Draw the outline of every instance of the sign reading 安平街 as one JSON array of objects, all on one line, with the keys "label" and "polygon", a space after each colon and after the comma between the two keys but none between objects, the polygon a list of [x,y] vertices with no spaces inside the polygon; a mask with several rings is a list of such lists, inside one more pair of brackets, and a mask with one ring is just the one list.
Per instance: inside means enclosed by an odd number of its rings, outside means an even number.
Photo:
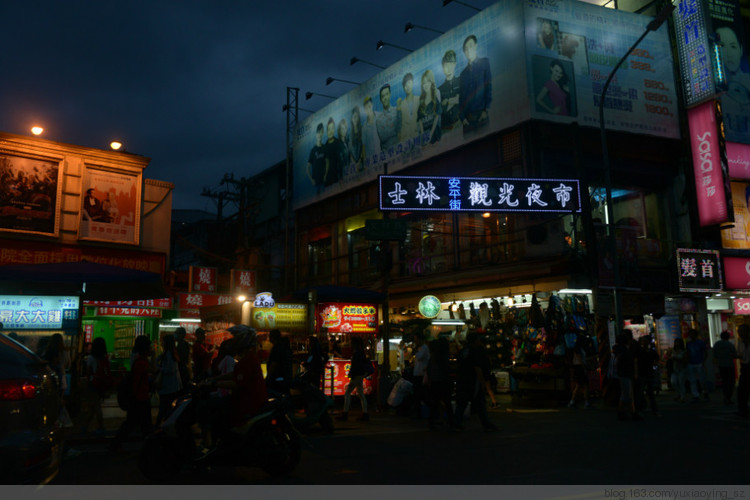
[{"label": "sign reading \u5b89\u5e73\u8857", "polygon": [[467,211],[488,212],[541,212],[568,213],[581,211],[580,189],[578,180],[562,179],[524,179],[502,178],[457,177],[386,176],[379,176],[381,210],[418,210],[463,212]]},{"label": "sign reading \u5b89\u5e73\u8857", "polygon": [[679,290],[687,292],[714,292],[723,290],[722,285],[721,269],[718,251],[714,250],[682,249],[677,249],[677,260],[679,269]]},{"label": "sign reading \u5b89\u5e73\u8857", "polygon": [[0,296],[0,320],[5,330],[32,330],[61,329],[65,320],[73,320],[78,319],[79,297],[70,296]]}]

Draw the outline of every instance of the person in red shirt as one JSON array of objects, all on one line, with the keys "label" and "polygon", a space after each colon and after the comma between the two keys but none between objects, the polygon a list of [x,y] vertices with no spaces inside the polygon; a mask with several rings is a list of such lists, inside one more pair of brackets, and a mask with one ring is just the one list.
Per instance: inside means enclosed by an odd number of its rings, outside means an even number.
[{"label": "person in red shirt", "polygon": [[144,438],[153,431],[150,400],[150,364],[149,359],[152,349],[151,342],[148,336],[141,335],[135,338],[133,350],[134,356],[131,368],[134,396],[135,401],[127,412],[126,420],[121,425],[109,448],[110,451],[116,452],[121,451],[122,443],[136,427],[140,426]]},{"label": "person in red shirt", "polygon": [[208,377],[210,368],[211,360],[213,356],[213,346],[208,346],[205,342],[205,332],[202,328],[198,328],[195,333],[196,337],[196,341],[194,342],[192,351],[194,380],[201,381]]},{"label": "person in red shirt", "polygon": [[[257,414],[266,403],[268,399],[265,382],[257,352],[257,334],[255,330],[250,328],[245,328],[233,338],[233,349],[239,359],[233,372],[207,379],[201,384],[231,390],[230,398],[219,398],[228,401],[229,408],[227,412],[218,407],[213,413],[215,420],[211,422],[209,428],[217,429],[223,426],[236,427],[243,425],[249,418]],[[212,444],[211,432],[207,429],[204,435],[204,446],[210,448]]]}]

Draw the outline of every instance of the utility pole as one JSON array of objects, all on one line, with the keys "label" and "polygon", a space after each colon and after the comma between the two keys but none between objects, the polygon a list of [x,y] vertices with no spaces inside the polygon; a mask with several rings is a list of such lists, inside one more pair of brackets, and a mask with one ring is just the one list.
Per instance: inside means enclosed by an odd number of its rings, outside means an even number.
[{"label": "utility pole", "polygon": [[286,128],[286,161],[285,184],[285,202],[284,217],[285,221],[284,252],[284,289],[287,293],[291,290],[290,285],[290,250],[289,246],[290,238],[290,201],[292,190],[292,171],[293,153],[292,148],[294,136],[294,131],[298,122],[298,111],[299,113],[298,100],[299,88],[287,87],[287,102],[285,109],[287,113]]}]

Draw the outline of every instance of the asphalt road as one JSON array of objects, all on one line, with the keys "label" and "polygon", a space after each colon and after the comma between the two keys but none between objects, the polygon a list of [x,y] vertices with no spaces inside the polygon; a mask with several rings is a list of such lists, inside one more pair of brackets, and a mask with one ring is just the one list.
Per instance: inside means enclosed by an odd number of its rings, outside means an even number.
[{"label": "asphalt road", "polygon": [[[501,408],[490,412],[491,419],[501,429],[493,433],[484,433],[476,417],[469,418],[464,431],[428,430],[427,421],[398,416],[391,411],[373,414],[370,422],[357,422],[356,405],[347,423],[337,422],[337,429],[332,435],[314,434],[308,436],[300,464],[292,474],[278,480],[258,469],[242,467],[220,467],[203,471],[183,471],[173,483],[184,485],[356,485],[594,485],[604,499],[607,487],[612,498],[618,495],[615,485],[750,485],[750,423],[735,416],[736,407],[710,402],[681,404],[672,400],[672,392],[664,392],[659,398],[661,417],[645,414],[645,421],[617,421],[614,409],[596,401],[592,410],[560,408],[536,410],[512,409],[509,396],[500,397]],[[103,440],[76,441],[73,445],[83,453],[78,457],[64,460],[60,473],[52,485],[141,485],[149,482],[140,474],[136,463],[140,442],[126,442],[124,454],[109,454]],[[750,498],[749,490],[743,495],[729,498]]]}]

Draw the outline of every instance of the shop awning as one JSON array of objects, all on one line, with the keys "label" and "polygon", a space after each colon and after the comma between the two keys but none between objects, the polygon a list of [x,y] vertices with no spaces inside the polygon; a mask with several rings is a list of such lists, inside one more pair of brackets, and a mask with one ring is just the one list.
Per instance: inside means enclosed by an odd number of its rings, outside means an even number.
[{"label": "shop awning", "polygon": [[307,301],[309,292],[313,290],[317,291],[317,302],[351,302],[374,303],[381,303],[385,302],[385,295],[381,293],[361,288],[329,285],[318,285],[293,292],[292,297],[296,300]]},{"label": "shop awning", "polygon": [[85,261],[77,262],[41,264],[17,264],[0,266],[0,294],[7,295],[77,295],[87,300],[129,300],[167,298],[169,294],[164,287],[160,274]]}]

